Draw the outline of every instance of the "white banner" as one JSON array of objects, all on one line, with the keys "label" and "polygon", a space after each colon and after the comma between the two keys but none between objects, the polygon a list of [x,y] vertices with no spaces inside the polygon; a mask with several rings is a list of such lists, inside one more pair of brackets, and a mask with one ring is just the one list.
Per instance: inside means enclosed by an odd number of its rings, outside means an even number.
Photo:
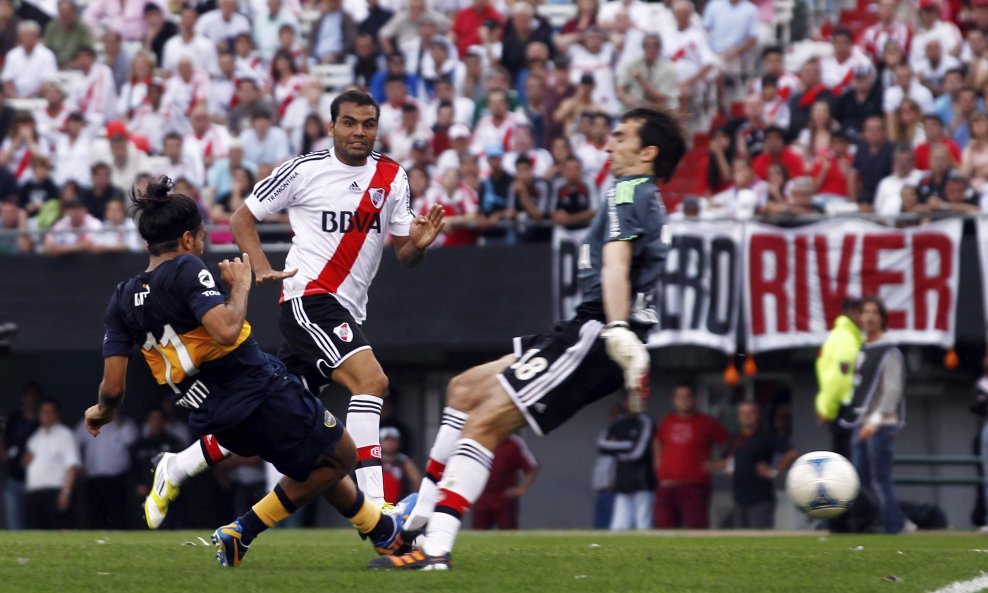
[{"label": "white banner", "polygon": [[785,348],[818,346],[825,338],[846,297],[877,295],[883,298],[888,308],[890,337],[903,343],[950,347],[954,344],[962,219],[946,220],[915,228],[897,229],[857,219],[841,219],[787,229],[750,222],[744,226],[744,293],[747,348],[752,353]]}]

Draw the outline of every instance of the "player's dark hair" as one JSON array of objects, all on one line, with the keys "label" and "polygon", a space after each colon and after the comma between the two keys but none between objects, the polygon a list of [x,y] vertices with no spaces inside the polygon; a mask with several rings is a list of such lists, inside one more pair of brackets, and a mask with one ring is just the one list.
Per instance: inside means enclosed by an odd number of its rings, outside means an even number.
[{"label": "player's dark hair", "polygon": [[669,180],[688,149],[680,122],[672,112],[658,107],[640,107],[626,112],[621,118],[621,122],[640,121],[638,132],[641,148],[652,146],[658,147],[659,153],[653,163],[653,172],[656,178],[664,182]]},{"label": "player's dark hair", "polygon": [[380,108],[378,104],[369,94],[356,90],[349,90],[339,95],[332,101],[330,109],[331,120],[335,125],[340,110],[340,106],[344,103],[354,104],[358,106],[365,106],[370,105],[374,107],[375,111],[375,118],[380,119]]},{"label": "player's dark hair", "polygon": [[202,224],[202,217],[197,204],[193,199],[185,195],[170,192],[173,186],[172,181],[165,176],[150,180],[145,191],[132,191],[132,215],[137,222],[138,230],[148,245],[148,250],[151,255],[159,255],[177,250],[179,241],[186,231],[197,233]]},{"label": "player's dark hair", "polygon": [[876,295],[870,295],[865,297],[861,300],[862,310],[866,304],[874,304],[878,310],[879,315],[882,320],[882,325],[881,323],[882,330],[886,330],[888,322],[888,311],[883,299]]},{"label": "player's dark hair", "polygon": [[862,300],[857,298],[848,297],[843,300],[842,307],[842,311],[845,313],[849,313],[855,311],[860,311],[862,304]]}]

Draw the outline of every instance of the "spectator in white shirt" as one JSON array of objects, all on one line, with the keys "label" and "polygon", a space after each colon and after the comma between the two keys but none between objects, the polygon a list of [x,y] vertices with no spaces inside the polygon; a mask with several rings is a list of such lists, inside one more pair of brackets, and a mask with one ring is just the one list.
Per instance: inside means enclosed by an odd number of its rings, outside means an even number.
[{"label": "spectator in white shirt", "polygon": [[840,26],[834,31],[832,44],[834,51],[832,56],[825,57],[820,61],[821,77],[822,83],[837,97],[841,96],[845,90],[851,87],[856,68],[863,66],[871,66],[871,62],[867,55],[859,48],[854,45],[852,30]]},{"label": "spectator in white shirt", "polygon": [[282,0],[267,0],[264,10],[255,17],[253,24],[253,34],[255,44],[262,59],[269,60],[279,48],[280,42],[280,31],[282,27],[289,26],[297,38],[300,34],[298,20],[292,12],[283,4]]},{"label": "spectator in white shirt", "polygon": [[101,428],[99,438],[95,439],[87,431],[84,420],[80,420],[75,430],[75,437],[82,451],[83,463],[86,474],[86,480],[83,487],[86,512],[89,522],[88,529],[126,529],[128,521],[128,474],[131,462],[130,448],[140,436],[135,421],[119,413],[114,420]]},{"label": "spectator in white shirt", "polygon": [[135,146],[123,124],[119,122],[111,122],[107,127],[107,139],[99,141],[98,145],[94,146],[93,162],[105,162],[110,166],[111,180],[112,184],[123,191],[125,195],[129,193],[139,174],[150,173],[148,166],[148,158],[146,154]]},{"label": "spectator in white shirt", "polygon": [[471,148],[472,138],[470,129],[466,124],[460,123],[454,123],[450,128],[448,134],[450,141],[451,147],[439,154],[436,163],[436,170],[440,171],[448,169],[459,169],[461,157],[471,154]]},{"label": "spectator in white shirt", "polygon": [[70,97],[77,110],[82,113],[89,125],[94,129],[101,126],[108,120],[114,119],[117,101],[115,84],[112,70],[106,64],[96,61],[96,54],[94,49],[88,46],[84,46],[77,49],[75,63],[76,67],[83,75],[76,79],[70,92]]},{"label": "spectator in white shirt", "polygon": [[291,149],[287,134],[279,127],[273,125],[273,114],[264,107],[254,112],[252,119],[252,127],[241,134],[240,139],[243,145],[245,159],[260,165],[277,165],[291,157]]},{"label": "spectator in white shirt", "polygon": [[944,81],[946,73],[951,70],[962,67],[960,61],[953,56],[944,53],[939,39],[930,39],[927,44],[924,58],[915,67],[916,75],[921,83],[929,89],[933,94],[938,96],[944,92]]},{"label": "spectator in white shirt", "polygon": [[27,441],[24,463],[26,468],[25,488],[28,494],[28,522],[31,529],[63,529],[68,527],[68,512],[71,506],[72,494],[80,466],[80,458],[77,444],[70,429],[60,423],[60,408],[56,400],[46,399],[41,402],[39,409],[39,428]]},{"label": "spectator in white shirt", "polygon": [[111,199],[106,203],[103,229],[99,236],[98,247],[98,252],[142,252],[145,248],[144,243],[139,234],[135,223],[127,214],[123,201],[119,199]]},{"label": "spectator in white shirt", "polygon": [[166,120],[169,131],[177,131],[184,134],[189,132],[191,128],[190,117],[194,109],[200,105],[208,105],[210,80],[207,74],[203,71],[195,68],[194,62],[191,58],[184,56],[178,61],[177,75],[170,77],[167,81],[164,95],[161,101],[161,111]]},{"label": "spectator in white shirt", "polygon": [[399,162],[407,160],[410,156],[412,144],[417,140],[431,141],[432,133],[422,120],[418,106],[414,104],[407,104],[402,107],[402,115],[400,127],[394,130],[384,139],[388,148],[387,152],[389,156]]},{"label": "spectator in white shirt", "polygon": [[200,104],[193,109],[190,117],[191,129],[189,133],[185,135],[183,142],[187,150],[199,156],[207,169],[211,166],[215,159],[224,158],[229,151],[230,136],[226,127],[211,121],[208,109],[204,104]]},{"label": "spectator in white shirt", "polygon": [[181,11],[179,25],[179,33],[167,41],[164,46],[162,62],[162,69],[169,72],[175,72],[181,57],[188,57],[209,74],[215,74],[219,72],[217,50],[216,45],[209,39],[196,33],[196,23],[199,17],[193,4],[185,4]]},{"label": "spectator in white shirt", "polygon": [[575,85],[579,83],[583,75],[593,75],[595,82],[594,92],[592,99],[603,106],[610,114],[614,114],[620,107],[616,92],[616,78],[615,71],[612,65],[615,57],[615,50],[613,45],[607,41],[605,33],[597,27],[591,27],[585,32],[581,43],[571,46],[568,51],[570,61],[569,74],[571,84]]},{"label": "spectator in white shirt", "polygon": [[56,164],[53,176],[55,183],[60,186],[69,181],[73,181],[83,188],[89,188],[91,184],[92,144],[91,138],[85,126],[85,119],[81,113],[73,112],[68,116],[65,127],[65,133],[56,135],[55,148],[53,159]]},{"label": "spectator in white shirt", "polygon": [[67,101],[68,95],[59,81],[55,80],[42,84],[41,95],[46,101],[46,105],[33,113],[39,136],[46,138],[53,142],[57,134],[64,130],[64,126],[68,116],[72,110]]},{"label": "spectator in white shirt", "polygon": [[940,20],[940,0],[920,0],[919,22],[913,34],[909,54],[909,63],[915,68],[923,58],[927,42],[932,39],[937,39],[941,41],[946,52],[956,57],[960,52],[963,39],[957,26],[948,21]]},{"label": "spectator in white shirt", "polygon": [[[77,198],[62,200],[61,206],[64,216],[55,223],[45,237],[43,245],[43,254],[53,256],[58,256],[83,252],[95,252],[103,226],[100,220],[89,214],[83,202]],[[62,188],[74,186],[74,182],[69,182]]]},{"label": "spectator in white shirt", "polygon": [[923,172],[914,168],[914,158],[912,146],[900,145],[896,148],[893,160],[893,171],[889,176],[882,179],[877,187],[874,202],[875,213],[882,216],[898,216],[902,210],[902,188],[907,185],[915,187],[923,176]]},{"label": "spectator in white shirt", "polygon": [[218,0],[216,9],[207,12],[198,19],[195,28],[196,34],[205,37],[218,46],[229,44],[238,34],[251,32],[251,23],[244,15],[237,13],[237,0]]},{"label": "spectator in white shirt", "polygon": [[536,177],[543,178],[550,169],[553,163],[553,157],[547,150],[535,147],[532,129],[528,124],[520,124],[515,127],[512,137],[512,150],[503,157],[502,167],[512,176],[516,176],[515,163],[520,156],[524,155],[532,167]]},{"label": "spectator in white shirt", "polygon": [[478,154],[485,150],[487,146],[496,144],[506,148],[510,146],[511,136],[518,122],[518,118],[508,111],[508,95],[506,91],[499,89],[489,91],[487,104],[488,114],[480,118],[474,128],[473,135],[472,153]]},{"label": "spectator in white shirt", "polygon": [[694,14],[693,4],[687,0],[677,0],[672,7],[676,26],[662,34],[662,48],[664,56],[676,66],[681,108],[685,110],[690,105],[698,106],[698,101],[705,93],[709,87],[707,80],[720,67],[720,60],[711,47],[705,30],[692,24],[692,18]]},{"label": "spectator in white shirt", "polygon": [[43,83],[58,76],[57,60],[55,54],[40,42],[40,28],[36,22],[26,20],[18,23],[18,46],[9,51],[3,61],[3,68],[0,77],[5,86],[5,96],[10,97],[31,97],[37,95]]},{"label": "spectator in white shirt", "polygon": [[163,153],[168,158],[164,165],[156,171],[152,171],[152,176],[157,177],[163,175],[175,180],[185,179],[199,190],[204,186],[204,169],[201,157],[185,149],[182,135],[175,132],[170,132],[165,135],[163,143],[164,147]]},{"label": "spectator in white shirt", "polygon": [[901,64],[895,68],[895,84],[885,89],[883,96],[883,111],[887,114],[892,115],[906,96],[912,99],[920,106],[923,113],[928,113],[932,111],[934,106],[934,99],[930,90],[914,79],[912,68],[905,64]]}]

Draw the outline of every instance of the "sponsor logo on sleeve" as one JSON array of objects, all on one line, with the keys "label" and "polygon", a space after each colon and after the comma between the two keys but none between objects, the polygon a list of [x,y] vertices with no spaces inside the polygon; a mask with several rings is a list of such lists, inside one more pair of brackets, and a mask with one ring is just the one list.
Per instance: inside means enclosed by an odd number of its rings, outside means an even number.
[{"label": "sponsor logo on sleeve", "polygon": [[209,289],[216,286],[215,282],[210,272],[204,269],[199,272],[198,277],[199,282],[205,287]]}]

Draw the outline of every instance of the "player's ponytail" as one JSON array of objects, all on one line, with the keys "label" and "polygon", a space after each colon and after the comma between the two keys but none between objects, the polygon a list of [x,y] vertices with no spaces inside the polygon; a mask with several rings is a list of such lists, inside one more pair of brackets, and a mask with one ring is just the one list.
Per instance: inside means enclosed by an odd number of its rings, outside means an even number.
[{"label": "player's ponytail", "polygon": [[163,176],[149,181],[145,190],[141,191],[134,188],[131,197],[133,202],[132,215],[137,222],[138,230],[148,245],[149,254],[156,255],[176,250],[178,246],[178,241],[186,231],[197,233],[203,221],[197,203],[190,196],[170,192],[173,186],[171,179]]}]

